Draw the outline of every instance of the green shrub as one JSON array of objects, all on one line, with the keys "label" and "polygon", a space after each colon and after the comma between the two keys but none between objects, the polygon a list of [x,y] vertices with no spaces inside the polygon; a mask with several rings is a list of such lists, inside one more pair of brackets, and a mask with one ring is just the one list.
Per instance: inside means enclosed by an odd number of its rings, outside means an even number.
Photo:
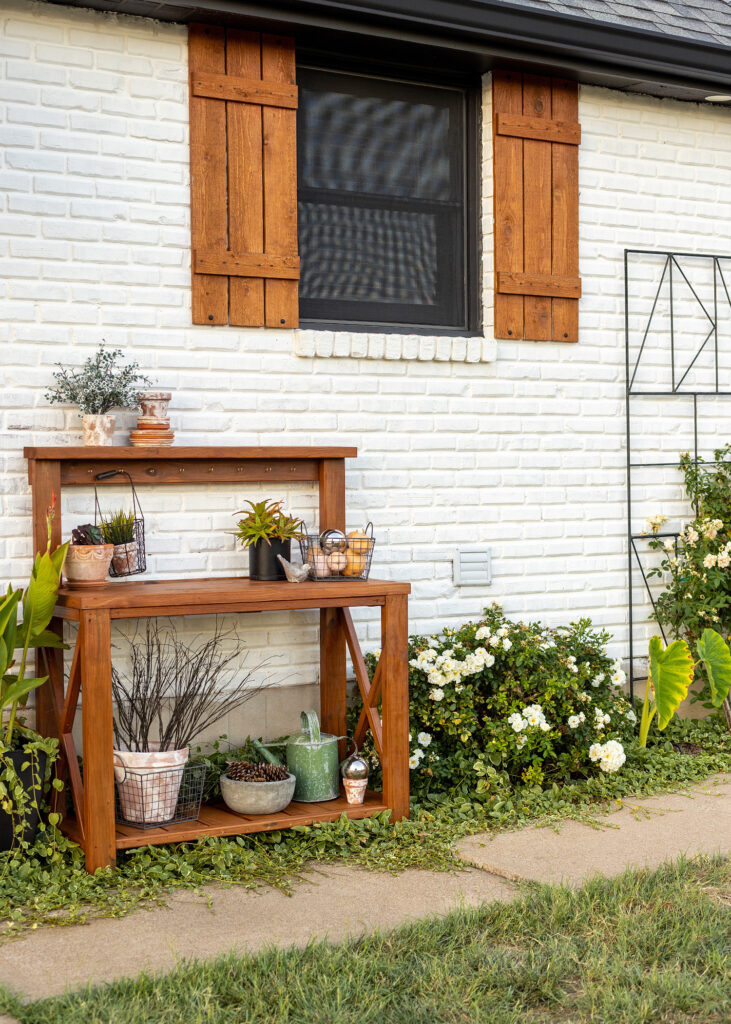
[{"label": "green shrub", "polygon": [[[610,635],[593,629],[588,618],[558,629],[508,620],[498,605],[491,606],[481,620],[431,636],[411,636],[409,646],[411,788],[413,795],[486,793],[496,775],[505,786],[520,782],[543,787],[559,780],[618,770],[624,761],[623,745],[633,736],[636,715],[621,689],[626,679],[621,667],[604,650]],[[380,776],[370,735],[365,749],[376,769],[374,781]],[[378,657],[366,656],[371,675]],[[360,709],[351,710],[354,722]]]}]

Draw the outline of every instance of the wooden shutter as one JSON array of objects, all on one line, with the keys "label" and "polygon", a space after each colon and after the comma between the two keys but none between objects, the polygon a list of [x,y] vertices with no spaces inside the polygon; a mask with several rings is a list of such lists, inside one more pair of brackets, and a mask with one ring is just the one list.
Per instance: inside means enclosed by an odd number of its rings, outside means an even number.
[{"label": "wooden shutter", "polygon": [[495,335],[500,338],[566,341],[578,341],[578,308],[581,291],[578,262],[578,146],[581,138],[578,120],[578,88],[575,82],[526,74],[496,71],[493,77],[494,206],[495,244]]},{"label": "wooden shutter", "polygon": [[297,93],[293,39],[208,25],[189,25],[192,281],[193,323],[280,327],[298,327],[298,283],[296,145]]}]

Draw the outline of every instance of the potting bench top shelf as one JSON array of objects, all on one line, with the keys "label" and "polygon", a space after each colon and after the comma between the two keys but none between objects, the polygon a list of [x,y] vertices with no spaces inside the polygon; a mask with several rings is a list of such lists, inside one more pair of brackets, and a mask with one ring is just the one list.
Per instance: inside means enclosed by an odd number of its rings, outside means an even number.
[{"label": "potting bench top shelf", "polygon": [[56,615],[66,619],[79,619],[83,611],[108,611],[112,619],[173,615],[256,612],[311,608],[373,606],[382,606],[387,596],[409,594],[409,583],[374,580],[351,580],[295,583],[254,581],[240,576],[194,579],[190,578],[108,583],[102,587],[86,589],[61,588],[58,595]]}]

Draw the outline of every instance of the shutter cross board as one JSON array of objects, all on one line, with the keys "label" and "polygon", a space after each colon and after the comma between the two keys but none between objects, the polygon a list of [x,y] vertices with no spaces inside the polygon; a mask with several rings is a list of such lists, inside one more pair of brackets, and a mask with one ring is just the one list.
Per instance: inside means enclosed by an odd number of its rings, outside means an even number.
[{"label": "shutter cross board", "polygon": [[494,218],[495,226],[495,333],[498,338],[568,341],[578,341],[578,302],[581,292],[578,263],[578,146],[582,135],[578,121],[578,88],[575,82],[516,72],[496,71],[493,75]]},{"label": "shutter cross board", "polygon": [[296,166],[296,113],[298,94],[296,85],[294,40],[288,38],[217,26],[192,24],[189,31],[191,175],[192,293],[193,323],[212,325],[298,327],[298,277]]}]

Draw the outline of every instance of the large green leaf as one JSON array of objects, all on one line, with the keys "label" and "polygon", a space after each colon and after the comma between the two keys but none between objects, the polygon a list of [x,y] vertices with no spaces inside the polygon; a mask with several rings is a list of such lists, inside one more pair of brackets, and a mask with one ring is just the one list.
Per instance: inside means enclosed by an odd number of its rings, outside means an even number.
[{"label": "large green leaf", "polygon": [[50,630],[43,630],[42,632],[33,636],[30,642],[29,646],[33,648],[41,648],[39,647],[62,649],[69,649],[69,645],[64,643],[58,635]]},{"label": "large green leaf", "polygon": [[47,681],[48,676],[39,678],[25,678],[21,680],[13,682],[3,693],[0,702],[0,708],[7,707],[20,700],[33,690]]},{"label": "large green leaf", "polygon": [[685,698],[693,678],[694,664],[687,643],[682,640],[675,640],[664,650],[660,637],[654,636],[649,642],[650,671],[658,714],[658,729],[663,730],[672,718],[680,704]]},{"label": "large green leaf", "polygon": [[12,617],[17,617],[17,606],[23,591],[19,589],[14,591],[10,590],[0,604],[0,635],[4,634],[7,626]]},{"label": "large green leaf", "polygon": [[716,631],[708,628],[703,633],[697,644],[698,653],[703,662],[706,669],[711,691],[711,700],[715,707],[720,707],[724,700],[728,696],[731,685],[731,652],[726,642]]},{"label": "large green leaf", "polygon": [[21,627],[23,638],[28,637],[32,638],[47,628],[53,614],[60,582],[60,575],[48,552],[37,555],[30,581],[23,598],[23,622]]}]

